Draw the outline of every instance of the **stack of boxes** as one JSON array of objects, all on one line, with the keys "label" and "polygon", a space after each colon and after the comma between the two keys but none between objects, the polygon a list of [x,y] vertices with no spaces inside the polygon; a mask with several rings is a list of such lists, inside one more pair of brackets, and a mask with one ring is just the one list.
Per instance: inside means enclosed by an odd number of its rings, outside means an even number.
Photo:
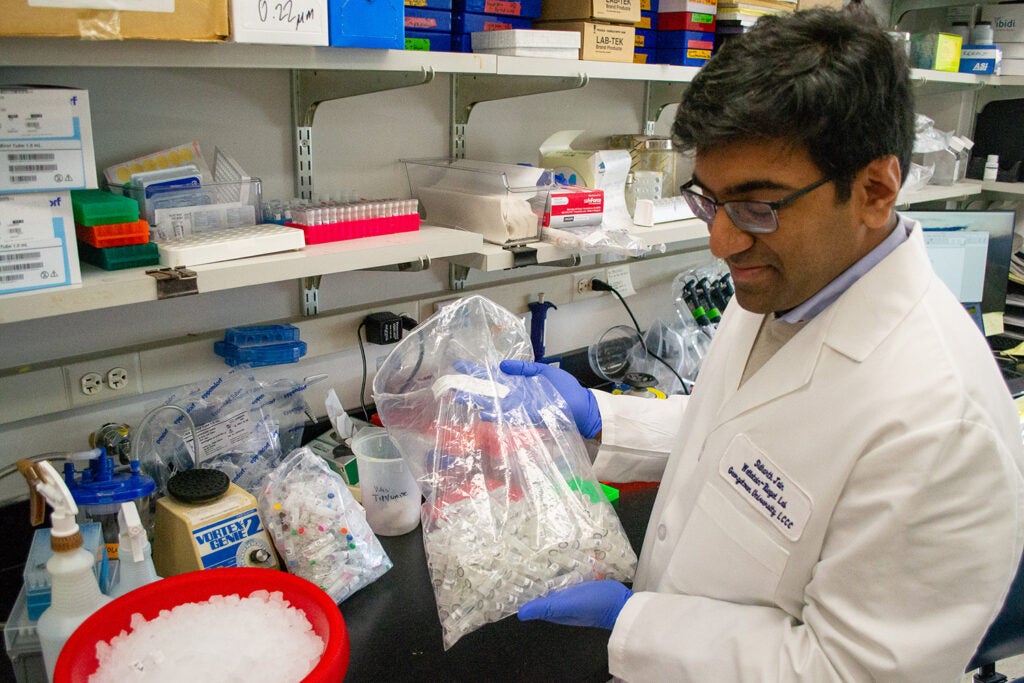
[{"label": "stack of boxes", "polygon": [[633,62],[636,24],[641,21],[640,0],[544,0],[539,22],[534,22],[537,29],[571,31],[578,32],[582,38],[578,59],[613,62]]},{"label": "stack of boxes", "polygon": [[513,29],[532,29],[535,19],[541,15],[541,0],[520,0],[513,2],[498,0],[454,0],[452,16],[452,50],[459,52],[472,52],[471,34],[476,32],[497,31]]},{"label": "stack of boxes", "polygon": [[658,18],[657,49],[655,55],[655,62],[665,64],[700,67],[710,59],[714,47],[715,37],[717,4],[715,0],[660,0]]},{"label": "stack of boxes", "polygon": [[452,23],[452,0],[404,0],[405,6],[404,26],[405,30],[405,49],[410,50],[439,51],[452,51],[451,27]]},{"label": "stack of boxes", "polygon": [[97,180],[87,91],[67,88],[2,86],[0,90],[0,156],[3,171],[0,175],[0,294],[81,283],[81,277],[73,225],[71,189],[97,188]]},{"label": "stack of boxes", "polygon": [[72,191],[71,196],[79,253],[82,260],[106,270],[115,270],[160,264],[158,245],[150,241],[149,223],[139,217],[139,205],[134,199],[99,190]]},{"label": "stack of boxes", "polygon": [[640,0],[641,19],[635,25],[634,55],[633,62],[642,64],[655,62],[656,38],[658,26],[657,20],[658,0]]},{"label": "stack of boxes", "polygon": [[[245,43],[316,45],[322,46],[400,49],[404,48],[404,0],[290,0],[286,3],[271,4],[249,0],[231,0],[231,40]],[[185,0],[187,6],[194,4],[216,6],[222,4],[222,0]]]}]

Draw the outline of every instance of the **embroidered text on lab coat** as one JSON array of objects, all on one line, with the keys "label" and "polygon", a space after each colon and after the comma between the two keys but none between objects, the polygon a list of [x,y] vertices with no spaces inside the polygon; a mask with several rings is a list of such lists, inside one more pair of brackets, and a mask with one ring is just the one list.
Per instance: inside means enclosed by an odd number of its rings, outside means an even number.
[{"label": "embroidered text on lab coat", "polygon": [[773,463],[745,436],[741,434],[735,437],[720,461],[719,473],[743,499],[768,520],[791,541],[799,539],[810,516],[811,504],[809,497],[795,482]]}]

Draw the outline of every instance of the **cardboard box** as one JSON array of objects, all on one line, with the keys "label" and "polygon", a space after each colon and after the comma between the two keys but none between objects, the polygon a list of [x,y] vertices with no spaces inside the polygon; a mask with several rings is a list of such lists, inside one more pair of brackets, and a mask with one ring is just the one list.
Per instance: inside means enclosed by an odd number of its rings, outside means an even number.
[{"label": "cardboard box", "polygon": [[916,32],[912,35],[911,46],[911,65],[916,68],[955,72],[959,70],[960,52],[963,37],[955,34],[937,33],[920,34]]},{"label": "cardboard box", "polygon": [[545,21],[562,20],[595,20],[616,23],[635,24],[640,21],[641,15],[640,0],[544,0],[541,15],[541,19]]},{"label": "cardboard box", "polygon": [[1014,58],[1008,59],[1005,58],[1001,60],[1000,75],[1024,75],[1024,59],[1018,59]]},{"label": "cardboard box", "polygon": [[510,29],[512,30],[478,32],[470,35],[473,52],[495,54],[499,55],[578,59],[580,44],[580,34],[572,31],[547,31],[532,29]]},{"label": "cardboard box", "polygon": [[549,202],[543,218],[543,225],[547,227],[564,228],[569,227],[600,224],[603,220],[604,202],[604,190],[582,187],[571,186],[557,188],[552,191]]},{"label": "cardboard box", "polygon": [[959,72],[978,74],[994,74],[999,60],[999,49],[994,45],[965,45],[961,47],[959,68]]},{"label": "cardboard box", "polygon": [[0,282],[0,293],[11,293],[81,283],[81,278],[71,200],[69,190],[45,193],[0,195],[0,262],[4,263],[4,277]]},{"label": "cardboard box", "polygon": [[581,46],[579,52],[579,60],[632,63],[635,38],[635,30],[633,26],[579,21],[580,22],[538,22],[534,25],[539,29],[575,31],[581,34]]},{"label": "cardboard box", "polygon": [[980,21],[992,23],[995,43],[1017,43],[1024,42],[1024,4],[995,4],[991,5],[983,5],[981,10]]},{"label": "cardboard box", "polygon": [[98,188],[92,134],[88,90],[41,86],[0,86],[0,192],[41,192],[45,191]]},{"label": "cardboard box", "polygon": [[31,6],[24,0],[0,0],[0,35],[13,36],[59,36],[95,39],[145,39],[211,41],[225,40],[229,34],[228,0],[175,0],[173,12],[82,9]]},{"label": "cardboard box", "polygon": [[997,43],[996,46],[1001,49],[1002,58],[1019,59],[1024,59],[1024,43]]},{"label": "cardboard box", "polygon": [[329,45],[337,47],[359,47],[389,49],[404,49],[404,22],[405,6],[401,0],[328,0],[329,22]]},{"label": "cardboard box", "polygon": [[313,45],[324,46],[329,44],[327,0],[292,0],[279,11],[267,11],[267,5],[261,0],[231,0],[231,40],[241,43]]}]

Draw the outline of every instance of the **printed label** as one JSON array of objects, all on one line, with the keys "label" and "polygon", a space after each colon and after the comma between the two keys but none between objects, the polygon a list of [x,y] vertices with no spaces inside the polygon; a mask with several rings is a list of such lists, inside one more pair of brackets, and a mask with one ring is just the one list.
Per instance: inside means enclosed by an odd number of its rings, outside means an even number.
[{"label": "printed label", "polygon": [[791,541],[799,540],[812,510],[810,498],[796,483],[762,453],[745,437],[741,435],[736,437],[722,458],[719,466],[720,474],[743,499],[768,520]]},{"label": "printed label", "polygon": [[237,547],[252,537],[264,535],[262,523],[255,508],[250,508],[244,512],[224,519],[207,526],[195,529],[193,534],[204,568],[237,566]]},{"label": "printed label", "polygon": [[490,14],[521,15],[521,3],[505,0],[485,0],[484,12]]}]

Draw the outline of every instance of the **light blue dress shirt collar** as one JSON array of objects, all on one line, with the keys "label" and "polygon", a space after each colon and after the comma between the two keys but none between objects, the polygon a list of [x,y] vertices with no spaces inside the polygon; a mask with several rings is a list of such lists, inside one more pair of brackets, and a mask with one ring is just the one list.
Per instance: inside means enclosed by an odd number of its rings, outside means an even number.
[{"label": "light blue dress shirt collar", "polygon": [[914,222],[898,214],[897,225],[883,241],[865,256],[804,302],[786,312],[775,314],[776,320],[788,323],[800,323],[809,321],[839,298],[846,290],[893,251],[910,236]]}]

